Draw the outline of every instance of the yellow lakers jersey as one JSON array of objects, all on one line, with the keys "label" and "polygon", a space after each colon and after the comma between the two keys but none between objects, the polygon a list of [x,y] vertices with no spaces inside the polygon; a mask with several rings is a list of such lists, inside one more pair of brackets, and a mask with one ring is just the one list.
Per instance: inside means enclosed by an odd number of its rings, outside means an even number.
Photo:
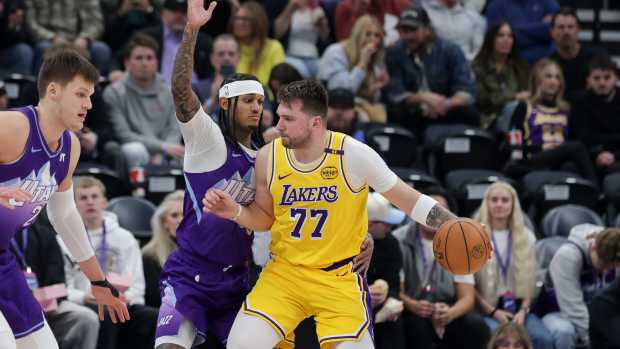
[{"label": "yellow lakers jersey", "polygon": [[294,265],[301,265],[314,268],[324,268],[334,263],[357,255],[360,251],[360,246],[366,235],[368,222],[366,205],[369,186],[365,185],[360,188],[353,188],[347,180],[345,170],[343,145],[347,135],[329,131],[323,156],[319,162],[310,168],[305,168],[296,163],[291,149],[285,148],[279,138],[272,143],[271,172],[269,186],[273,199],[275,221],[272,227],[271,253],[276,260],[283,260]]}]

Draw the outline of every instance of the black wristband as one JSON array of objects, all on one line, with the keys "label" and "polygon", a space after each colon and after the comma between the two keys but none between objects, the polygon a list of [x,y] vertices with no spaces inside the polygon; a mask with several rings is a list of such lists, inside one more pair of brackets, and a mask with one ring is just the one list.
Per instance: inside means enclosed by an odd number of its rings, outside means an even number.
[{"label": "black wristband", "polygon": [[119,292],[112,284],[111,285],[107,279],[103,279],[105,280],[93,281],[91,281],[91,285],[95,286],[102,287],[110,289],[111,292],[114,297],[119,298],[120,293]]}]

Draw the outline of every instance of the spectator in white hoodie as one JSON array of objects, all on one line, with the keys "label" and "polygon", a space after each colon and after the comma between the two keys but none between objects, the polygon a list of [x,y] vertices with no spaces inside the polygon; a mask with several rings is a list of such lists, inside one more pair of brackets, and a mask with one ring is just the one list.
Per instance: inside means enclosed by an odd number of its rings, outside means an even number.
[{"label": "spectator in white hoodie", "polygon": [[552,334],[556,348],[570,349],[575,348],[577,342],[587,346],[589,342],[589,315],[587,305],[596,292],[612,281],[619,270],[613,270],[620,267],[620,229],[610,228],[588,224],[581,224],[572,228],[569,235],[569,242],[560,247],[550,262],[549,273],[553,286],[553,292],[559,309],[544,316],[542,321]]},{"label": "spectator in white hoodie", "polygon": [[422,4],[427,11],[433,25],[435,33],[442,39],[453,42],[461,48],[467,59],[471,62],[481,48],[486,30],[486,20],[476,11],[463,5],[459,0],[430,0]]},{"label": "spectator in white hoodie", "polygon": [[[120,227],[116,215],[105,211],[107,206],[106,189],[103,183],[94,177],[87,176],[76,178],[74,183],[76,205],[85,225],[92,245],[96,255],[104,271],[111,280],[110,273],[114,273],[123,277],[129,281],[129,287],[123,292],[121,297],[127,302],[131,320],[119,326],[106,321],[101,324],[98,342],[98,349],[109,349],[116,348],[119,337],[124,339],[122,345],[134,348],[153,348],[158,309],[144,306],[145,285],[141,251],[138,242],[130,232]],[[90,290],[90,281],[82,274],[63,243],[59,240],[63,252],[66,256],[65,261],[65,269],[69,300],[81,304],[89,305],[95,302]]]}]

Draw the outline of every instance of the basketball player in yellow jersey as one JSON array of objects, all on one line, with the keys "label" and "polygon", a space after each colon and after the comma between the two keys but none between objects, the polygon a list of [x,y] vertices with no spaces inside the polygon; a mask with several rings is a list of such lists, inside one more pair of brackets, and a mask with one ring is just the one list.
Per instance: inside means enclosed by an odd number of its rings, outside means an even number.
[{"label": "basketball player in yellow jersey", "polygon": [[367,231],[367,218],[366,203],[369,186],[381,194],[419,223],[435,228],[455,216],[429,197],[421,194],[400,180],[373,149],[349,137],[326,129],[327,92],[319,82],[303,79],[281,88],[278,94],[280,104],[278,108],[280,138],[260,149],[256,161],[256,195],[254,203],[246,207],[236,204],[229,195],[219,190],[208,191],[203,200],[205,210],[234,221],[252,231],[272,230],[272,259],[263,270],[256,285],[247,297],[233,325],[227,344],[228,349],[254,349],[287,348],[291,343],[286,339],[301,320],[309,316],[315,316],[318,337],[322,348],[374,348],[365,283],[361,276],[351,271],[351,258],[359,253],[361,244]]}]

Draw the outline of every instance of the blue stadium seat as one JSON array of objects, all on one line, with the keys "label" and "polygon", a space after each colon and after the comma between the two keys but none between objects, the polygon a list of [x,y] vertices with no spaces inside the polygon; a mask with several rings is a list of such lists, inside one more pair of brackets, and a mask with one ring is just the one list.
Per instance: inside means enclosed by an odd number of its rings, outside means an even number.
[{"label": "blue stadium seat", "polygon": [[116,214],[117,215],[120,226],[130,231],[140,242],[141,247],[151,238],[152,234],[150,223],[151,218],[155,212],[156,208],[154,204],[144,199],[130,196],[124,196],[113,199],[109,202],[107,210]]},{"label": "blue stadium seat", "polygon": [[429,173],[437,178],[442,179],[446,176],[447,172],[452,170],[459,169],[476,168],[494,170],[498,168],[498,164],[499,154],[496,139],[490,132],[480,129],[464,125],[434,125],[427,128],[425,132],[425,147],[427,168],[429,169]]},{"label": "blue stadium seat", "polygon": [[571,204],[579,205],[594,209],[596,208],[599,202],[599,191],[593,183],[574,174],[569,172],[559,171],[533,171],[524,176],[522,180],[523,188],[523,200],[527,213],[534,222],[538,222],[549,210],[560,205]]},{"label": "blue stadium seat", "polygon": [[620,173],[614,173],[606,176],[603,181],[603,190],[607,204],[606,214],[609,224],[614,224],[613,220],[620,211]]},{"label": "blue stadium seat", "polygon": [[116,172],[104,165],[94,163],[80,162],[74,173],[74,176],[92,176],[102,181],[106,189],[107,198],[110,199],[131,194],[129,189],[126,184],[119,176]]},{"label": "blue stadium seat", "polygon": [[544,217],[541,224],[542,232],[545,237],[558,236],[563,236],[567,237],[570,231],[574,226],[585,223],[590,223],[596,225],[604,225],[602,218],[597,213],[586,207],[568,204],[556,207],[550,210]]},{"label": "blue stadium seat", "polygon": [[391,168],[397,175],[401,179],[412,187],[420,191],[424,191],[424,189],[429,187],[436,186],[441,186],[440,182],[435,178],[431,176],[425,172],[421,170],[409,168],[397,167]]},{"label": "blue stadium seat", "polygon": [[446,186],[451,192],[458,202],[460,209],[460,214],[464,216],[471,216],[479,207],[486,191],[491,184],[497,181],[503,181],[509,183],[518,190],[518,183],[499,172],[483,169],[458,169],[448,173],[445,180]]},{"label": "blue stadium seat", "polygon": [[410,167],[415,163],[417,156],[417,143],[416,138],[413,133],[406,129],[396,125],[373,124],[368,126],[365,132],[365,140],[368,146],[377,151],[386,162],[388,166],[403,167]]}]

